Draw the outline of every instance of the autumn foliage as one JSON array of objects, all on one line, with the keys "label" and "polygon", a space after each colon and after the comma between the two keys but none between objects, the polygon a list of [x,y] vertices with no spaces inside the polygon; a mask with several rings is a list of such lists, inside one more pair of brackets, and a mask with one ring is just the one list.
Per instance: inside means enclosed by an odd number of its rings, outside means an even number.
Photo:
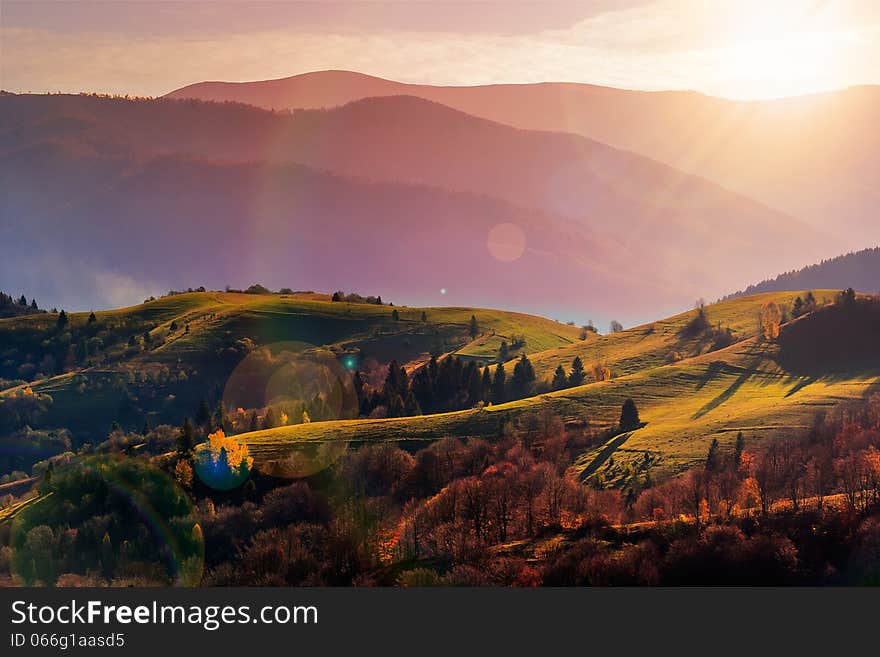
[{"label": "autumn foliage", "polygon": [[782,317],[782,312],[779,306],[774,302],[767,302],[761,307],[760,314],[760,322],[761,334],[764,340],[769,341],[776,340],[779,336]]},{"label": "autumn foliage", "polygon": [[247,477],[253,464],[253,458],[249,456],[247,446],[234,438],[226,435],[222,428],[208,435],[207,441],[197,447],[194,456],[195,470],[201,480],[208,486],[221,490],[227,490],[239,486]]}]

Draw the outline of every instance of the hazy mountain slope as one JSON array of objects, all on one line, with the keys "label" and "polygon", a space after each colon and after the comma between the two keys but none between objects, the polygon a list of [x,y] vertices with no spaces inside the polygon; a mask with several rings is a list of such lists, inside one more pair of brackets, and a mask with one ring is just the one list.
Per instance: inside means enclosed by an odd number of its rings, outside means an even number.
[{"label": "hazy mountain slope", "polygon": [[[507,308],[556,313],[599,308],[624,315],[631,302],[636,308],[675,303],[682,294],[675,282],[652,275],[638,264],[628,266],[629,255],[621,246],[571,221],[488,198],[415,186],[357,181],[290,164],[213,164],[168,156],[141,163],[125,158],[106,159],[73,155],[60,149],[9,153],[0,186],[13,220],[4,225],[4,238],[25,248],[9,252],[0,263],[2,280],[66,307],[104,307],[116,297],[202,284],[214,289],[258,281],[275,289],[283,286],[316,290],[355,289],[401,303],[489,305],[494,301]],[[502,262],[488,255],[485,242],[493,225],[515,222],[529,238],[529,248],[516,262]],[[70,195],[64,186],[52,194],[52,181],[63,165],[95,176],[88,195]],[[30,191],[16,186],[21,179],[28,180]],[[42,181],[46,169],[51,180]]]},{"label": "hazy mountain slope", "polygon": [[[137,266],[140,248],[128,258],[124,238],[144,233],[145,243],[159,247],[150,223],[168,221],[182,239],[168,251],[180,257],[175,267],[205,283],[209,271],[224,272],[225,282],[236,282],[238,275],[283,276],[277,265],[242,269],[241,263],[187,260],[194,239],[215,240],[224,254],[231,238],[260,264],[285,257],[286,273],[306,276],[314,287],[345,286],[352,273],[317,280],[332,260],[362,265],[372,285],[401,279],[384,259],[353,261],[350,255],[373,243],[404,258],[419,248],[420,292],[446,287],[457,296],[465,288],[474,296],[450,297],[456,301],[545,312],[565,309],[605,320],[618,313],[624,321],[643,320],[690,305],[696,296],[712,297],[810,257],[821,257],[826,242],[799,222],[719,187],[650,160],[573,135],[518,130],[412,97],[370,99],[330,111],[275,114],[239,105],[165,101],[130,101],[73,96],[12,97],[0,101],[5,130],[0,135],[0,153],[5,154],[2,176],[7,191],[4,211],[20,219],[52,210],[80,249],[90,250],[89,240],[76,241],[78,228],[104,220],[117,227],[119,217],[145,224],[118,228],[122,244],[95,259],[113,259],[118,272],[141,283],[165,284],[165,273]],[[520,207],[495,204],[491,211],[462,210],[446,207],[425,191],[416,196],[398,187],[360,187],[372,190],[367,210],[345,206],[351,195],[326,194],[310,205],[301,198],[278,198],[277,168],[252,166],[219,176],[217,168],[170,171],[157,164],[144,169],[161,180],[134,176],[109,200],[77,206],[77,198],[104,190],[118,176],[140,171],[149,159],[171,154],[187,154],[220,162],[294,162],[372,180],[427,185],[502,199]],[[523,272],[519,275],[482,275],[463,286],[448,266],[450,253],[488,265],[487,232],[501,223],[513,223],[523,231],[527,260],[493,265],[501,272]],[[297,226],[296,257],[287,257],[289,247],[269,231],[261,242],[253,235],[288,225],[293,209],[311,208],[312,218]],[[313,263],[308,248],[322,247],[320,263]],[[146,196],[132,208],[125,194]],[[57,157],[46,150],[55,146],[64,148]],[[416,290],[396,288],[397,294],[415,294]],[[339,235],[359,236],[360,242],[350,242]],[[558,227],[548,231],[540,228],[549,221]]]},{"label": "hazy mountain slope", "polygon": [[843,289],[851,287],[859,292],[876,293],[880,288],[880,247],[839,256],[795,271],[786,272],[772,279],[750,286],[741,292],[731,295],[731,297],[747,295],[764,292],[828,288]]},{"label": "hazy mountain slope", "polygon": [[709,97],[693,92],[641,92],[570,83],[444,87],[398,83],[344,71],[321,71],[278,80],[242,83],[201,83],[175,90],[169,96],[238,101],[264,107],[287,108],[330,107],[363,97],[407,94],[433,100],[469,113],[522,128],[572,132],[670,164],[679,169],[707,177],[744,194],[820,226],[843,227],[847,248],[856,248],[880,240],[880,230],[868,211],[880,202],[880,131],[875,118],[880,110],[880,87],[859,87],[831,93],[780,100],[743,102]]}]

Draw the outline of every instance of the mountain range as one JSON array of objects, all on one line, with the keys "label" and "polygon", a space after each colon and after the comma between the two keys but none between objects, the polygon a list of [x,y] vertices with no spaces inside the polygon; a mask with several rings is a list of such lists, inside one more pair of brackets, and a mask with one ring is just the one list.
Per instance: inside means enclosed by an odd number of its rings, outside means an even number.
[{"label": "mountain range", "polygon": [[[274,112],[240,104],[54,95],[5,95],[0,101],[4,238],[23,246],[0,264],[5,285],[24,289],[49,303],[85,308],[131,303],[136,295],[184,285],[244,285],[254,280],[304,289],[360,288],[411,303],[454,303],[478,305],[633,322],[689,306],[697,296],[719,296],[743,284],[827,255],[835,241],[788,215],[656,161],[573,134],[520,130],[409,95],[364,99],[334,109]],[[494,258],[487,244],[498,227],[503,239],[523,242],[512,257]]]},{"label": "mountain range", "polygon": [[310,108],[331,107],[367,97],[410,95],[430,100],[482,117],[523,129],[575,133],[621,149],[633,151],[691,174],[701,176],[827,230],[832,223],[846,250],[880,242],[880,229],[868,212],[880,202],[880,130],[876,118],[880,105],[880,86],[856,87],[829,93],[765,101],[735,101],[688,91],[643,92],[572,83],[506,84],[461,87],[405,84],[347,71],[319,71],[276,80],[238,83],[207,82],[190,85],[171,92],[168,97],[241,102],[267,108]]}]

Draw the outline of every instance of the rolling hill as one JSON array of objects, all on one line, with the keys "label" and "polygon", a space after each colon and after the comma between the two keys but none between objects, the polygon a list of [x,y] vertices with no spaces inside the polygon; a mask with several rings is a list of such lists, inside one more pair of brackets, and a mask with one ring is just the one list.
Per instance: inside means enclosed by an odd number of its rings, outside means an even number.
[{"label": "rolling hill", "polygon": [[[40,419],[40,426],[71,428],[76,442],[103,440],[113,420],[131,428],[138,428],[145,422],[179,424],[185,416],[193,416],[201,398],[221,397],[233,371],[246,355],[260,348],[293,344],[296,352],[312,351],[321,356],[320,372],[345,379],[340,385],[350,388],[350,375],[342,375],[347,357],[368,375],[374,369],[380,384],[388,361],[396,359],[412,368],[425,361],[429,350],[450,354],[463,352],[473,359],[492,358],[501,342],[515,335],[524,337],[523,352],[533,353],[578,340],[578,328],[536,316],[476,308],[416,308],[331,301],[328,295],[309,293],[262,295],[215,292],[175,294],[132,307],[95,313],[95,323],[88,322],[88,313],[70,313],[65,335],[56,329],[57,314],[40,314],[0,320],[0,344],[4,345],[0,379],[14,380],[19,364],[38,362],[43,369],[69,358],[68,372],[56,375],[28,369],[37,379],[0,390],[0,403],[29,387],[36,395],[50,395],[51,403]],[[67,348],[98,339],[101,346],[91,346],[88,363]],[[480,334],[475,341],[468,334],[471,315],[477,319]],[[247,387],[262,390],[270,383],[266,380],[247,380]],[[150,334],[150,344],[141,344],[144,333]],[[253,405],[267,403],[258,397]],[[133,335],[136,345],[127,341]]]},{"label": "rolling hill", "polygon": [[[97,293],[85,299],[68,286],[63,297],[87,305],[120,305],[121,295],[154,292],[186,280],[214,287],[257,279],[276,287],[296,281],[299,287],[351,287],[351,271],[384,294],[416,303],[438,303],[438,289],[447,289],[456,304],[504,307],[553,315],[564,311],[633,323],[673,312],[700,296],[712,297],[821,253],[833,243],[794,219],[709,183],[648,159],[574,135],[519,130],[412,97],[369,98],[337,109],[277,114],[242,105],[163,100],[137,101],[81,96],[7,96],[0,99],[2,168],[0,174],[6,239],[22,245],[21,257],[4,262],[0,274],[52,303],[62,295],[39,288],[70,281],[57,266],[69,253],[77,254],[69,266]],[[512,232],[524,257],[500,263],[487,248],[490,232],[498,226]],[[415,253],[409,276],[397,276],[394,261]],[[22,260],[36,252],[43,256],[38,268],[51,276],[36,276]],[[165,266],[156,268],[150,253],[167,254]]]},{"label": "rolling hill", "polygon": [[703,176],[775,208],[804,219],[821,228],[841,228],[846,248],[856,249],[878,241],[880,235],[868,209],[878,206],[880,134],[873,119],[880,110],[880,87],[868,86],[811,96],[765,101],[737,101],[710,97],[691,91],[643,92],[572,83],[515,84],[457,87],[404,84],[346,71],[321,71],[275,80],[239,83],[208,82],[195,84],[170,92],[170,97],[247,103],[267,108],[326,108],[373,96],[410,95],[428,99],[468,113],[524,129],[574,133],[669,164],[679,170]]},{"label": "rolling hill", "polygon": [[[666,365],[662,359],[671,347],[682,346],[681,332],[694,316],[694,312],[583,343],[574,344],[532,355],[537,370],[544,375],[560,360],[565,363],[573,353],[589,357],[600,352],[620,375],[612,379],[479,409],[417,417],[330,422],[278,428],[239,436],[260,461],[283,463],[286,457],[303,449],[333,454],[334,443],[353,444],[377,440],[397,441],[405,444],[434,440],[447,435],[490,438],[498,435],[501,423],[548,410],[568,423],[587,423],[602,430],[616,425],[623,402],[630,397],[637,402],[645,426],[637,431],[613,436],[585,452],[573,467],[578,476],[607,485],[620,485],[650,468],[654,476],[669,476],[703,460],[710,442],[716,437],[724,448],[730,447],[741,430],[749,442],[783,438],[809,429],[818,414],[843,401],[858,399],[880,384],[880,369],[866,358],[860,366],[825,374],[780,366],[780,345],[786,346],[786,332],[811,330],[811,315],[784,326],[780,344],[761,342],[754,334],[760,307],[771,300],[786,308],[795,294],[772,293],[713,304],[705,309],[710,319],[733,328],[738,339],[728,347],[702,352],[698,349],[683,359]],[[833,293],[819,291],[817,297],[828,301]],[[858,330],[874,330],[868,325]]]},{"label": "rolling hill", "polygon": [[[817,414],[837,404],[862,397],[880,384],[880,366],[873,343],[880,314],[877,301],[857,300],[853,311],[833,302],[836,292],[817,290],[819,310],[784,324],[778,342],[764,342],[757,335],[759,308],[772,301],[788,312],[797,293],[783,292],[737,298],[704,307],[707,322],[693,330],[697,310],[617,333],[581,339],[577,328],[538,317],[493,310],[465,308],[418,308],[330,301],[328,296],[314,293],[254,294],[211,292],[176,294],[133,307],[96,313],[94,323],[84,314],[71,314],[64,332],[59,332],[55,313],[0,320],[0,337],[5,347],[2,376],[9,377],[10,362],[46,362],[57,344],[68,355],[67,373],[48,376],[35,371],[32,383],[13,385],[0,392],[0,420],[4,403],[28,395],[48,403],[37,419],[37,428],[68,427],[76,443],[102,441],[112,421],[137,429],[144,423],[177,423],[194,413],[202,398],[222,399],[230,414],[238,407],[257,408],[318,391],[327,401],[330,417],[240,435],[261,468],[275,475],[313,472],[349,445],[390,440],[411,448],[446,436],[496,438],[506,422],[526,422],[548,413],[571,425],[592,428],[602,440],[589,446],[574,463],[573,474],[601,485],[620,486],[650,470],[654,478],[675,474],[703,459],[713,437],[726,449],[741,431],[749,442],[778,439],[801,433],[812,425]],[[611,369],[613,378],[505,403],[452,412],[385,419],[359,419],[351,401],[351,372],[356,368],[375,385],[381,385],[389,360],[396,359],[413,372],[433,351],[490,361],[497,352],[498,343],[521,334],[539,379],[548,380],[555,366],[580,356],[588,366],[600,360]],[[646,426],[626,434],[604,433],[615,426],[624,400],[635,399]],[[66,351],[65,345],[93,344],[92,337],[101,341],[82,362],[78,348]],[[479,337],[468,336],[471,314],[478,320]],[[729,329],[729,339],[721,344],[713,337]],[[284,351],[300,354],[292,361],[282,359]]]}]

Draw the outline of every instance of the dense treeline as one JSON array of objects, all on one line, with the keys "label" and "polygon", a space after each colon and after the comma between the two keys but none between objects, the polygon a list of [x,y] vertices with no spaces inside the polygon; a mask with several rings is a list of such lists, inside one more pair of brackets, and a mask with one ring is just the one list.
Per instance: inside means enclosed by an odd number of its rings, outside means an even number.
[{"label": "dense treeline", "polygon": [[841,289],[851,286],[860,292],[873,293],[880,291],[880,246],[832,258],[796,271],[787,272],[776,277],[751,286],[725,298],[730,298],[774,291],[795,291],[807,289]]},{"label": "dense treeline", "polygon": [[427,364],[417,369],[411,377],[396,360],[390,363],[383,385],[379,388],[369,386],[360,372],[354,373],[354,386],[358,398],[361,415],[369,417],[395,417],[464,409],[487,403],[499,403],[532,395],[537,378],[527,355],[522,354],[516,363],[510,376],[506,372],[503,363],[499,363],[492,372],[487,365],[481,370],[476,361],[450,356],[442,358],[432,357]]},{"label": "dense treeline", "polygon": [[3,292],[0,292],[0,318],[40,313],[47,312],[39,307],[35,299],[32,299],[29,303],[23,294],[17,299]]}]

